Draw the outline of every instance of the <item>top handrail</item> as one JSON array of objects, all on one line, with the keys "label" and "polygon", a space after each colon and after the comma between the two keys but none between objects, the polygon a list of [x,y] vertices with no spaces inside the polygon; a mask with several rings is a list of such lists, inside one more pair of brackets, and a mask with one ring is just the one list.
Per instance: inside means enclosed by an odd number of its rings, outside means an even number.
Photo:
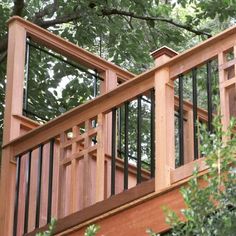
[{"label": "top handrail", "polygon": [[[154,87],[154,77],[147,77],[144,75],[141,76],[137,76],[134,80],[130,80],[124,83],[112,90],[107,93],[98,96],[98,97],[68,111],[54,119],[15,139],[3,145],[3,149],[4,148],[10,145],[18,146],[22,147],[14,147],[14,153],[20,154],[21,153],[29,148],[35,147],[42,142],[48,141],[49,139],[54,137],[58,135],[63,131],[65,131],[73,126],[92,118],[101,113],[105,113],[109,112],[112,108],[117,107],[126,101],[132,99],[141,94]],[[110,101],[112,97],[113,102]],[[129,90],[129,93],[126,92]]]},{"label": "top handrail", "polygon": [[[71,110],[28,133],[17,138],[10,142],[3,145],[3,147],[10,145],[18,144],[22,141],[30,140],[32,137],[36,137],[36,135],[61,123],[60,127],[65,127],[66,120],[73,116],[77,116],[83,114],[85,118],[84,119],[92,117],[92,115],[96,115],[100,112],[104,112],[118,105],[116,102],[111,103],[111,102],[105,100],[110,100],[111,97],[117,97],[118,104],[130,99],[137,95],[154,86],[154,76],[157,71],[165,67],[169,67],[170,79],[174,79],[179,75],[186,72],[212,58],[216,57],[219,51],[227,50],[235,44],[236,27],[231,27],[230,29],[226,30],[221,33],[190,49],[174,57],[167,62],[153,68],[127,81],[121,85],[107,93],[99,96],[93,100],[79,106]],[[61,43],[63,42],[68,46],[74,48],[79,51],[82,50],[82,53],[87,54],[97,60],[97,59],[101,60],[107,65],[111,65],[116,68],[120,68],[82,49],[60,38],[41,28],[18,17],[13,17],[10,21],[16,20],[25,25],[27,31],[32,35],[37,36],[37,31],[44,32],[45,34],[41,40],[45,40],[51,37]],[[90,112],[90,117],[86,113],[87,110],[91,111],[91,107],[94,108],[99,106],[103,104],[102,108],[97,108],[95,112]],[[135,86],[137,89],[134,94],[125,92]],[[145,84],[144,81],[147,82],[143,89],[136,84]],[[51,138],[49,134],[47,138]],[[44,137],[45,133],[43,133]]]},{"label": "top handrail", "polygon": [[9,25],[15,22],[23,27],[30,38],[36,42],[42,44],[47,47],[56,51],[56,52],[68,57],[73,60],[79,61],[82,64],[91,68],[91,69],[95,69],[99,72],[104,72],[109,69],[113,70],[121,80],[128,80],[134,77],[136,75],[132,73],[96,55],[91,53],[72,43],[46,30],[18,16],[13,16],[7,23]]}]

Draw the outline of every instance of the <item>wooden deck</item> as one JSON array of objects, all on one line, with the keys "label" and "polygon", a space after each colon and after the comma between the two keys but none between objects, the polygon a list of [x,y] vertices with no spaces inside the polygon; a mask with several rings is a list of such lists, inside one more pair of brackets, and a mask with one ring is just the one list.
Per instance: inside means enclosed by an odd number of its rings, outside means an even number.
[{"label": "wooden deck", "polygon": [[[235,88],[236,83],[235,72],[235,57],[228,59],[229,54],[236,55],[236,27],[231,28],[191,49],[178,55],[166,47],[154,52],[156,66],[150,70],[139,75],[135,75],[80,48],[19,17],[14,17],[8,22],[9,26],[6,101],[1,178],[0,213],[0,234],[17,236],[25,234],[32,235],[44,229],[52,216],[57,218],[56,234],[61,235],[83,235],[84,230],[90,223],[97,223],[101,228],[99,235],[145,235],[146,228],[151,228],[157,232],[163,232],[168,229],[162,207],[166,205],[177,211],[185,206],[179,192],[179,188],[184,185],[191,176],[195,164],[199,164],[201,175],[206,172],[207,168],[199,150],[200,140],[196,134],[196,120],[209,125],[214,113],[208,92],[207,110],[199,106],[195,96],[197,85],[193,83],[193,101],[184,100],[180,82],[176,93],[176,83],[185,75],[191,73],[193,82],[197,69],[203,66],[207,68],[206,81],[211,80],[211,62],[215,61],[217,68],[215,73],[218,83],[223,126],[225,130],[231,116],[235,116]],[[24,78],[26,47],[26,37],[84,66],[97,71],[102,78],[101,95],[85,103],[42,125],[28,118],[23,115]],[[141,162],[141,144],[137,143],[137,164],[129,163],[126,151],[124,159],[119,158],[117,146],[117,110],[135,100],[139,105],[143,96],[150,98],[151,116],[150,141],[150,170],[144,169]],[[175,114],[178,113],[179,149],[180,166],[176,166]],[[142,136],[140,126],[141,122],[138,118],[137,125],[138,140]],[[142,112],[137,104],[138,114]],[[125,148],[129,148],[126,141]]]}]

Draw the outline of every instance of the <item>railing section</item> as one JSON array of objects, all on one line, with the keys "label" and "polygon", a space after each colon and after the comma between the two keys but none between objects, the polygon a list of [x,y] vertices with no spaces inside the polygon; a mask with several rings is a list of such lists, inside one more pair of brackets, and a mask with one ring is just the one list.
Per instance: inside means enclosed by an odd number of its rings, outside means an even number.
[{"label": "railing section", "polygon": [[207,60],[202,61],[200,64],[194,65],[190,68],[177,76],[175,80],[175,94],[178,95],[178,100],[175,109],[177,113],[175,121],[175,136],[176,140],[175,144],[176,160],[176,169],[172,170],[171,181],[173,183],[188,177],[192,175],[193,166],[198,163],[200,170],[205,170],[207,167],[204,162],[204,157],[200,151],[200,145],[202,145],[201,136],[199,126],[203,124],[207,127],[209,134],[214,133],[214,129],[212,122],[215,115],[221,115],[223,127],[226,130],[230,120],[230,117],[235,117],[235,54],[235,47],[229,38],[229,43],[222,49],[218,49],[217,55],[213,55]]},{"label": "railing section", "polygon": [[[223,126],[225,130],[231,116],[235,116],[235,48],[236,28],[232,28],[188,51],[173,58],[157,67],[130,80],[116,87],[119,78],[132,76],[114,65],[110,64],[39,28],[18,18],[10,22],[9,43],[13,46],[9,51],[8,63],[7,104],[5,115],[5,122],[1,187],[1,234],[6,235],[22,235],[48,223],[51,217],[62,218],[67,215],[117,194],[155,176],[155,191],[160,192],[174,184],[190,176],[195,163],[200,164],[200,170],[206,169],[199,147],[201,143],[199,136],[198,124],[203,122],[207,125],[209,132],[214,132],[212,125],[212,120],[217,110],[217,105],[220,104]],[[97,70],[104,80],[101,91],[102,95],[19,137],[22,123],[22,106],[15,102],[13,94],[23,99],[23,87],[24,67],[21,56],[25,54],[25,45],[27,36],[57,51],[62,50],[66,55],[78,60]],[[21,37],[18,50],[14,50],[17,37]],[[37,125],[31,121],[24,119],[33,128]],[[144,115],[145,109],[149,109],[149,116]],[[19,90],[19,76],[22,83]],[[220,97],[220,103],[216,100]]]}]

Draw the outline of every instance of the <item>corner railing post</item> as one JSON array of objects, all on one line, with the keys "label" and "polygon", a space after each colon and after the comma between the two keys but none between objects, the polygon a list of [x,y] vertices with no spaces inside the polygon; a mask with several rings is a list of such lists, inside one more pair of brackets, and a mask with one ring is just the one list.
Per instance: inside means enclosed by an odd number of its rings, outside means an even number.
[{"label": "corner railing post", "polygon": [[[24,28],[16,21],[12,21],[9,23],[8,42],[7,69],[7,78],[6,91],[4,119],[3,145],[16,138],[20,135],[20,123],[12,115],[21,115],[22,113],[23,94],[24,74],[25,52],[26,32]],[[12,235],[13,221],[13,213],[15,190],[15,178],[16,166],[13,160],[12,152],[10,147],[4,147],[2,153],[1,175],[0,194],[0,235]]]},{"label": "corner railing post", "polygon": [[16,21],[12,21],[9,23],[8,44],[7,67],[7,75],[6,92],[5,103],[6,105],[4,113],[4,123],[3,142],[4,144],[10,141],[19,136],[20,132],[20,122],[15,119],[12,115],[22,115],[23,101],[24,72],[25,57],[26,33],[25,29]]},{"label": "corner railing post", "polygon": [[171,185],[171,178],[170,173],[172,168],[175,168],[175,163],[174,140],[175,135],[174,128],[174,89],[173,82],[169,76],[169,70],[168,66],[156,71],[155,76],[155,115],[156,129],[155,133],[156,141],[156,146],[155,150],[156,154],[155,156],[156,160],[155,186],[155,190],[158,191]]}]

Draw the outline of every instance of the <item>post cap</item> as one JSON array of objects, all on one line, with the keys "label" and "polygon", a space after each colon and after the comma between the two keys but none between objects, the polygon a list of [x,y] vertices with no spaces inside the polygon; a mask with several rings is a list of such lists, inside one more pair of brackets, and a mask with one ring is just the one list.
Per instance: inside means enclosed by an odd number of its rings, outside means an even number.
[{"label": "post cap", "polygon": [[178,53],[172,49],[166,46],[164,46],[150,53],[153,58],[156,59],[162,56],[163,55],[165,55],[169,57],[170,58],[174,57],[174,56],[178,55]]}]

